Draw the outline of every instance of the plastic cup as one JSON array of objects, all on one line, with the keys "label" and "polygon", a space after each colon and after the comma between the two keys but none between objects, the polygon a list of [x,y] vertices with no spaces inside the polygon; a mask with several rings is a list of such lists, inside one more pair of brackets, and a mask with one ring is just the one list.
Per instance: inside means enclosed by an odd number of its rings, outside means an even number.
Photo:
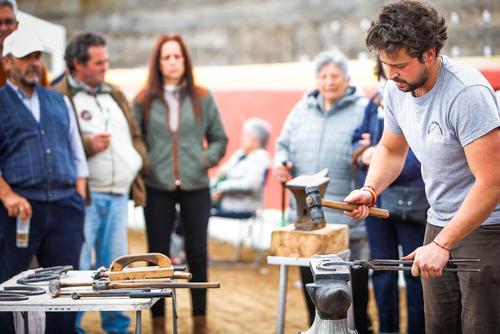
[{"label": "plastic cup", "polygon": [[22,220],[21,215],[18,215],[17,218],[16,240],[16,246],[19,248],[27,248],[29,240],[30,224],[31,219],[27,217],[27,220],[25,224]]}]

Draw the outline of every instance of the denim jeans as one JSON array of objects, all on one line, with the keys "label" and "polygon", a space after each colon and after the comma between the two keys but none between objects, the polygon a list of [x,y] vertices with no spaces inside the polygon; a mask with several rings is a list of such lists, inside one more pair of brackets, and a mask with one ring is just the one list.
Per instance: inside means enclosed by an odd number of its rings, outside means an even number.
[{"label": "denim jeans", "polygon": [[[113,194],[107,193],[91,192],[92,204],[86,208],[86,213],[84,227],[84,234],[85,240],[82,249],[80,259],[80,270],[91,270],[92,250],[95,249],[96,259],[96,269],[102,266],[109,267],[113,260],[120,256],[128,255],[127,230],[127,216],[128,194]],[[130,318],[120,311],[107,311],[101,313],[102,327],[104,331],[116,333],[128,333],[128,327],[130,323]],[[81,318],[84,312],[78,312],[76,323],[78,333],[82,334],[86,332],[80,326]]]},{"label": "denim jeans", "polygon": [[[500,224],[494,225],[480,226],[450,249],[450,259],[469,259],[480,258],[480,264],[465,264],[458,265],[459,269],[470,267],[481,268],[481,272],[461,272],[457,273],[443,272],[441,277],[422,281],[424,291],[425,301],[426,334],[474,334],[479,333],[500,334]],[[427,224],[425,236],[425,244],[429,244],[442,229],[442,228]],[[452,268],[457,266],[447,265]]]},{"label": "denim jeans", "polygon": [[[399,259],[399,253],[398,246],[401,245],[405,256],[423,244],[425,229],[425,224],[421,223],[391,219],[382,219],[369,216],[366,220],[366,225],[372,259]],[[399,302],[398,271],[373,271],[372,280],[376,302],[378,309],[380,324],[380,333],[399,333]],[[413,277],[410,272],[404,272],[406,285],[408,316],[408,334],[425,333],[424,307],[422,287],[420,277]]]}]

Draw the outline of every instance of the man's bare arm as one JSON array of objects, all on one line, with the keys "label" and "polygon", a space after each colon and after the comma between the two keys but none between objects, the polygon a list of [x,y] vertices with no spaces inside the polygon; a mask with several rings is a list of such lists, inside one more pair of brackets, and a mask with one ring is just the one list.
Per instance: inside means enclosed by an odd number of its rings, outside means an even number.
[{"label": "man's bare arm", "polygon": [[409,146],[403,134],[396,134],[384,129],[383,135],[376,149],[371,162],[365,184],[374,187],[378,194],[382,192],[388,186],[397,178],[403,169]]},{"label": "man's bare arm", "polygon": [[[383,135],[375,150],[368,172],[365,184],[374,187],[375,191],[379,194],[396,179],[403,169],[409,146],[403,134],[395,134],[385,129]],[[355,190],[344,200],[347,203],[358,204],[362,204],[359,209],[352,212],[343,212],[352,218],[361,220],[365,219],[368,214],[368,209],[367,205],[371,204],[373,199],[371,194],[365,191]]]},{"label": "man's bare arm", "polygon": [[486,135],[478,139],[466,146],[464,148],[469,167],[476,180],[456,214],[436,238],[435,241],[449,249],[478,227],[489,217],[500,202],[500,130],[497,128]]},{"label": "man's bare arm", "polygon": [[[476,180],[456,214],[446,225],[434,240],[438,244],[448,249],[464,238],[484,222],[489,217],[500,202],[500,147],[500,130],[496,129],[464,147],[465,152],[469,167]],[[449,252],[435,244],[431,243],[418,249],[403,259],[415,259],[412,273],[416,277],[420,272],[423,278],[441,276],[442,270],[449,258]]]}]

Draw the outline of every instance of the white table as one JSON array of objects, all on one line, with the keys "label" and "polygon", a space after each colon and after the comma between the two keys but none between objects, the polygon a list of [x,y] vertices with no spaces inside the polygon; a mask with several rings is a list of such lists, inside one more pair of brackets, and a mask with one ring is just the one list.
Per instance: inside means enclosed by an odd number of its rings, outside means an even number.
[{"label": "white table", "polygon": [[[286,301],[288,277],[289,266],[309,267],[310,259],[308,258],[285,257],[277,256],[268,256],[267,259],[268,264],[280,266],[279,283],[278,309],[276,331],[277,334],[283,334],[285,325]],[[349,308],[348,315],[348,324],[350,329],[354,329],[354,320],[352,307]],[[345,261],[348,261],[350,256],[350,250],[348,249],[337,254],[335,254]],[[350,281],[349,286],[350,288]]]},{"label": "white table", "polygon": [[[18,301],[0,301],[0,311],[18,311],[22,312],[24,318],[27,311],[43,311],[47,312],[76,311],[136,311],[136,326],[135,333],[141,333],[141,311],[150,309],[151,307],[160,298],[131,298],[122,296],[112,297],[91,297],[74,300],[69,296],[62,296],[53,298],[48,290],[48,281],[36,283],[28,285],[42,287],[46,290],[46,293],[41,295],[31,295],[28,300]],[[94,280],[91,277],[92,271],[69,271],[61,276],[61,282],[90,282]],[[34,270],[28,270],[8,280],[0,285],[2,291],[4,286],[17,286],[16,280],[29,274],[34,274]],[[87,286],[85,287],[65,288],[61,291],[69,291],[88,292],[92,291],[92,287]],[[155,291],[162,291],[158,289]]]}]

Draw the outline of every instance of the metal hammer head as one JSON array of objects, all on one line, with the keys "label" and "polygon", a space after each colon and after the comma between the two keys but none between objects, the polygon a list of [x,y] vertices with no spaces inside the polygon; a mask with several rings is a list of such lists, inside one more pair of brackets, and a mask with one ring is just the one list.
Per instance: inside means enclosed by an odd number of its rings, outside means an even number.
[{"label": "metal hammer head", "polygon": [[107,286],[106,282],[102,281],[98,281],[94,283],[93,290],[95,291],[99,291],[106,290],[106,284]]},{"label": "metal hammer head", "polygon": [[55,292],[59,290],[60,290],[60,281],[58,280],[53,280],[49,282],[49,291],[51,292]]},{"label": "metal hammer head", "polygon": [[318,186],[309,186],[305,188],[305,190],[307,197],[306,201],[308,206],[310,210],[311,219],[318,224],[322,225],[326,224],[325,216],[322,207],[322,201],[320,193],[320,190]]}]

